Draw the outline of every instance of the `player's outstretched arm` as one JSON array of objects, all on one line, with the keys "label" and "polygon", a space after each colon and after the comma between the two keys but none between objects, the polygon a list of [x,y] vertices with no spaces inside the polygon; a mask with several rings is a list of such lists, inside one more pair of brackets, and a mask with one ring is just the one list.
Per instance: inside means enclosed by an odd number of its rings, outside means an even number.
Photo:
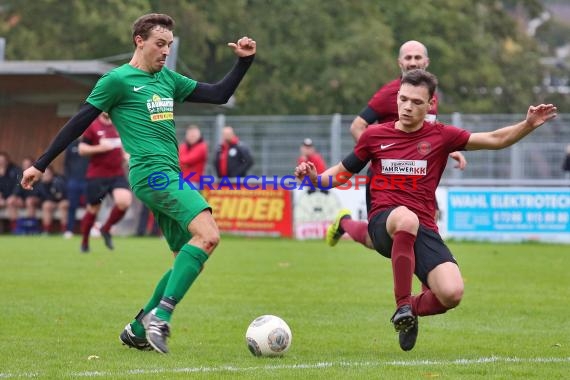
[{"label": "player's outstretched arm", "polygon": [[80,109],[78,113],[71,118],[58,133],[47,149],[33,165],[24,171],[20,184],[25,189],[32,189],[35,182],[39,181],[43,172],[52,161],[76,139],[81,135],[98,116],[102,111],[86,102]]},{"label": "player's outstretched arm", "polygon": [[313,162],[307,161],[299,164],[295,169],[294,174],[297,179],[302,180],[308,176],[313,185],[324,188],[336,187],[345,183],[352,177],[353,173],[350,172],[340,163],[329,168],[319,175]]},{"label": "player's outstretched arm", "polygon": [[191,102],[199,103],[226,104],[235,91],[251,65],[254,59],[256,51],[256,42],[248,37],[243,37],[235,43],[228,43],[228,46],[233,49],[235,54],[239,57],[238,60],[231,70],[227,73],[223,79],[214,84],[198,82],[194,90],[185,100]]},{"label": "player's outstretched arm", "polygon": [[486,149],[495,150],[505,148],[517,142],[546,122],[557,116],[557,108],[551,104],[541,104],[537,106],[530,106],[525,120],[513,125],[502,128],[490,132],[472,133],[466,145],[466,150],[475,150]]}]

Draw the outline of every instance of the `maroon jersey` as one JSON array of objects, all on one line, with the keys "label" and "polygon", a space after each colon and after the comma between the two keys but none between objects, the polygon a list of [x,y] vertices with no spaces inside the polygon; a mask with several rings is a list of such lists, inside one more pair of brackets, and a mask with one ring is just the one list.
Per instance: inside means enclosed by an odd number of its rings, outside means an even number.
[{"label": "maroon jersey", "polygon": [[106,178],[118,176],[124,176],[125,172],[123,166],[123,151],[119,135],[113,124],[108,125],[96,119],[83,134],[82,141],[90,145],[99,145],[104,138],[107,142],[116,148],[105,152],[92,155],[90,158],[86,174],[86,178]]},{"label": "maroon jersey", "polygon": [[[397,120],[399,119],[397,104],[397,96],[401,82],[401,78],[397,78],[381,87],[368,102],[368,107],[372,109],[377,114],[379,118],[377,121],[379,124]],[[428,112],[425,120],[433,122],[436,120],[437,110],[437,97],[434,93],[434,104]]]},{"label": "maroon jersey", "polygon": [[395,128],[395,122],[370,125],[362,135],[354,149],[355,155],[362,161],[371,161],[370,169],[373,175],[370,179],[371,199],[371,207],[369,211],[369,220],[380,211],[391,207],[406,206],[417,215],[421,224],[433,230],[438,231],[434,218],[435,210],[435,192],[445,168],[449,153],[459,150],[463,150],[470,136],[469,132],[459,128],[437,122],[433,123],[425,122],[419,130],[411,133],[407,133]]}]

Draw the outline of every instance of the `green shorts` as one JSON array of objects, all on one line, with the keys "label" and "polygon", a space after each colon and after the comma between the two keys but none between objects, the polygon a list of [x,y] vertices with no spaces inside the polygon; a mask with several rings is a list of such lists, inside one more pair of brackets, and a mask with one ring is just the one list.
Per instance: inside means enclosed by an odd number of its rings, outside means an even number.
[{"label": "green shorts", "polygon": [[[212,209],[198,190],[194,190],[185,185],[183,189],[179,189],[179,173],[172,171],[162,171],[163,176],[159,180],[149,181],[140,181],[132,187],[134,194],[152,211],[157,222],[169,246],[172,251],[178,251],[189,241],[192,236],[188,230],[188,225],[201,211]],[[165,179],[168,175],[168,181]]]}]

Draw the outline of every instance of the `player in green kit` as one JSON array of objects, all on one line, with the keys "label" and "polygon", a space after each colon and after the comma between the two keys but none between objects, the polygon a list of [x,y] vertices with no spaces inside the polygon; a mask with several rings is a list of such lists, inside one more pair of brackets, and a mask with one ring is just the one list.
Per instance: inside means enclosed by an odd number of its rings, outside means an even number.
[{"label": "player in green kit", "polygon": [[174,20],[166,14],[147,14],[136,20],[133,26],[133,40],[135,51],[130,62],[110,71],[99,80],[79,112],[60,130],[46,151],[23,175],[21,185],[28,190],[40,179],[43,171],[68,145],[81,135],[93,120],[103,111],[109,113],[118,130],[125,151],[130,154],[130,164],[129,181],[134,193],[154,214],[175,257],[173,266],[160,279],[151,298],[131,323],[127,324],[120,336],[121,341],[127,346],[143,350],[153,349],[161,353],[168,353],[167,340],[170,333],[169,323],[176,304],[180,302],[219,242],[219,231],[211,213],[211,208],[198,191],[185,186],[182,192],[178,187],[180,169],[178,159],[178,144],[175,133],[174,114],[174,103],[183,101],[222,104],[226,103],[239,84],[252,62],[256,51],[256,42],[246,36],[229,45],[238,57],[238,61],[223,79],[214,84],[198,82],[168,69],[164,66],[173,40]]}]

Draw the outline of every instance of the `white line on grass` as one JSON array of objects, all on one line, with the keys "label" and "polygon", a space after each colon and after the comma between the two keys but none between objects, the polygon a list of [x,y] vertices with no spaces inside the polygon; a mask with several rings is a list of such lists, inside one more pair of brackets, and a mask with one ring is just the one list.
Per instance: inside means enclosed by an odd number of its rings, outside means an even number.
[{"label": "white line on grass", "polygon": [[[121,371],[94,371],[72,372],[68,376],[79,377],[90,377],[119,376],[147,374],[190,373],[238,372],[285,370],[319,369],[337,367],[341,368],[376,367],[444,366],[449,365],[453,366],[478,365],[493,363],[565,363],[570,362],[570,357],[552,357],[534,358],[500,357],[493,356],[470,359],[436,360],[380,361],[349,362],[351,361],[309,363],[299,364],[275,365],[254,366],[246,367],[228,366],[206,367],[165,368],[151,369],[136,369]],[[0,373],[0,379],[11,378],[27,378],[40,377],[42,373],[36,372],[25,372],[21,373]]]}]

